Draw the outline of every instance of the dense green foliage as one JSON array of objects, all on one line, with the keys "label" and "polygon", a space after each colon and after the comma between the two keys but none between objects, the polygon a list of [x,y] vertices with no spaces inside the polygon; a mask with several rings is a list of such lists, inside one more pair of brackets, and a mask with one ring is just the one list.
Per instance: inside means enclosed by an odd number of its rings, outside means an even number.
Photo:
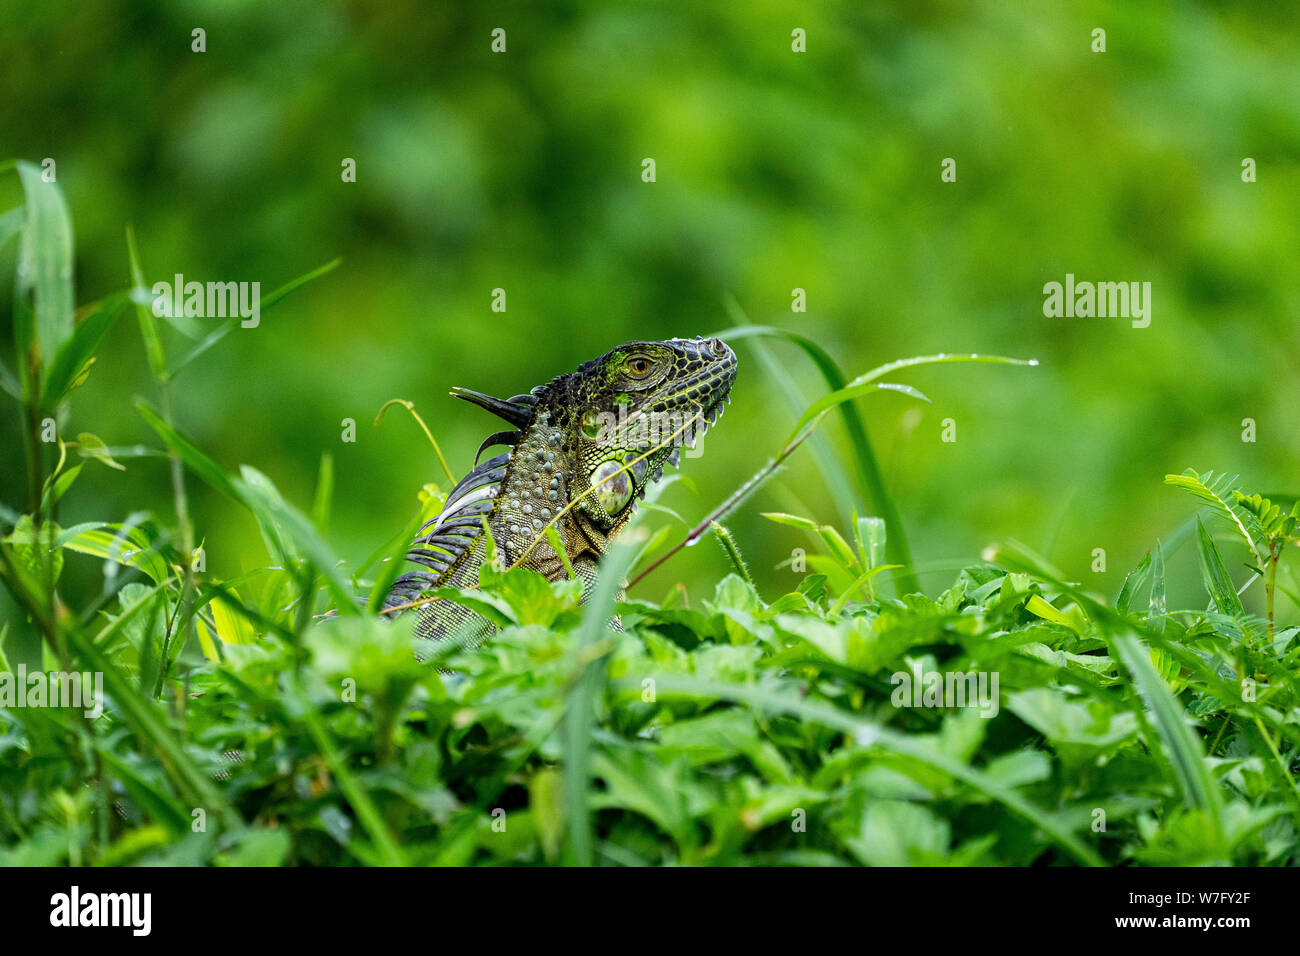
[{"label": "dense green foliage", "polygon": [[[938,593],[991,537],[1017,538],[1111,594],[1155,540],[1186,516],[1159,478],[1187,467],[1226,467],[1263,492],[1296,491],[1294,454],[1300,322],[1300,8],[1291,3],[1121,0],[704,3],[687,0],[441,0],[44,0],[12,18],[1,35],[0,157],[52,158],[76,219],[78,302],[99,300],[128,281],[122,226],[133,222],[148,279],[261,280],[264,293],[339,256],[344,264],[184,368],[173,397],[178,419],[218,462],[254,464],[296,501],[310,500],[322,450],[333,452],[338,500],[329,531],[340,556],[359,565],[415,506],[420,485],[445,478],[415,425],[393,414],[374,429],[374,412],[393,396],[415,401],[456,471],[463,471],[489,423],[445,394],[454,384],[514,395],[628,339],[712,334],[733,323],[722,309],[730,295],[754,322],[800,332],[820,343],[851,375],[903,355],[966,351],[1040,359],[1033,376],[993,369],[923,370],[912,378],[935,402],[873,401],[869,430],[928,592]],[[781,377],[772,381],[763,354],[746,344],[727,424],[664,502],[690,521],[756,470],[752,445],[736,436],[783,429],[822,389],[819,375],[780,345],[769,349]],[[764,591],[790,590],[789,540],[766,529],[758,511],[790,511],[845,526],[851,511],[880,507],[823,465],[851,445],[834,421],[731,524]],[[133,335],[109,335],[64,427],[124,448],[154,440],[130,403],[150,369]],[[1153,281],[1153,324],[1044,317],[1042,286],[1069,273],[1083,279]],[[261,536],[229,499],[195,485],[189,503],[213,573],[234,577],[263,563]],[[127,514],[171,495],[166,467],[129,466],[64,501],[68,524]],[[718,575],[717,551],[698,547],[646,581],[647,594]],[[1171,554],[1171,595],[1185,605],[1196,598],[1194,554]],[[66,590],[87,600],[99,587],[91,565],[68,566]],[[1,469],[0,501],[23,498],[22,470]],[[158,330],[175,361],[195,343],[166,323]],[[0,211],[23,201],[15,178],[0,177]],[[21,443],[19,422],[0,414],[0,448]],[[492,54],[490,31],[508,30],[509,52]],[[1242,158],[1258,161],[1258,182],[1241,182]],[[358,161],[356,183],[339,180],[343,157]],[[341,419],[358,422],[356,443],[339,441]],[[640,181],[645,156],[658,160],[657,183]],[[791,52],[792,28],[807,30],[807,53]],[[1092,53],[1092,29],[1107,29],[1108,52]],[[509,293],[507,313],[489,310],[496,287]],[[808,312],[791,312],[793,288],[806,289]],[[957,182],[940,181],[943,158],[957,160]],[[13,244],[0,250],[0,276],[13,272]],[[1258,441],[1241,442],[1245,417],[1258,422]],[[0,281],[0,315],[9,315],[11,283]],[[191,51],[193,29],[206,29],[206,53]],[[957,442],[940,440],[945,418],[957,421]],[[1091,569],[1096,547],[1110,556],[1104,572]]]},{"label": "dense green foliage", "polygon": [[[799,587],[781,596],[759,594],[733,533],[708,522],[734,567],[705,600],[674,588],[662,603],[616,598],[620,581],[666,549],[666,508],[654,501],[607,557],[592,603],[578,607],[579,585],[488,561],[474,590],[438,592],[488,615],[502,630],[481,648],[424,642],[417,662],[408,614],[391,622],[366,612],[405,546],[406,531],[357,568],[337,558],[323,533],[332,512],[332,458],[324,456],[311,513],[297,508],[254,466],[231,473],[176,427],[170,405],[173,378],[133,251],[137,287],[72,313],[70,223],[60,192],[32,164],[17,164],[28,201],[0,220],[0,239],[21,236],[14,342],[22,364],[3,381],[27,428],[31,511],[4,506],[0,577],[16,610],[0,627],[0,678],[23,666],[103,674],[106,712],[90,718],[72,708],[0,707],[0,862],[48,864],[517,863],[913,864],[1300,863],[1298,626],[1276,620],[1279,569],[1293,565],[1300,506],[1241,492],[1233,478],[1190,472],[1167,479],[1207,506],[1228,547],[1249,552],[1249,577],[1238,587],[1205,523],[1192,526],[1209,608],[1170,609],[1163,551],[1158,545],[1130,576],[1112,607],[1019,545],[964,569],[939,596],[878,594],[886,573],[890,520],[855,516],[848,534],[801,516],[766,514],[776,532],[798,536],[790,565]],[[161,412],[141,400],[136,409],[172,462],[175,524],[151,512],[62,528],[59,502],[122,466],[94,434],[42,442],[48,423],[93,368],[100,338],[133,312],[163,400]],[[270,565],[231,578],[208,573],[189,525],[185,488],[196,479],[243,510],[261,531]],[[925,400],[920,391],[891,379],[921,365],[975,360],[971,355],[896,362],[846,383],[832,360],[804,341],[835,390],[811,405],[748,491],[769,478],[833,410],[859,431],[855,401],[882,389]],[[61,599],[63,571],[96,557],[102,586],[84,606]],[[932,697],[927,675],[969,675],[968,698]],[[855,463],[869,485],[874,460],[864,437]],[[1266,616],[1247,612],[1241,595],[1263,589]],[[47,469],[44,445],[59,451]]]}]

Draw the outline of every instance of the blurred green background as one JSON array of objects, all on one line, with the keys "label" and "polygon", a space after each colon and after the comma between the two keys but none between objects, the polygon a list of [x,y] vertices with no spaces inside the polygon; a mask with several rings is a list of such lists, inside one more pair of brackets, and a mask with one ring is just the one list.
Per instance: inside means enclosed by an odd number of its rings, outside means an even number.
[{"label": "blurred green background", "polygon": [[[409,520],[423,482],[444,480],[427,441],[400,408],[375,429],[372,417],[390,397],[413,399],[460,473],[494,421],[446,394],[456,384],[510,396],[629,339],[711,334],[733,323],[723,305],[731,295],[752,321],[793,329],[822,343],[851,375],[904,355],[969,350],[1040,359],[1039,369],[955,365],[906,374],[935,404],[882,395],[862,403],[873,441],[911,537],[924,587],[934,593],[993,540],[1019,538],[1113,595],[1127,569],[1190,514],[1190,501],[1160,481],[1186,467],[1240,472],[1251,489],[1295,492],[1300,418],[1300,17],[1293,5],[1187,3],[488,3],[55,0],[8,11],[0,44],[0,158],[54,159],[77,226],[77,301],[85,303],[129,284],[124,226],[134,223],[148,280],[260,281],[265,292],[340,255],[344,264],[267,313],[258,329],[238,329],[179,377],[177,423],[228,468],[250,462],[305,506],[322,452],[334,454],[338,485],[330,540],[355,565]],[[770,378],[748,342],[736,342],[742,364],[731,410],[663,500],[693,523],[761,465],[793,423],[787,386]],[[92,431],[112,445],[157,444],[130,401],[154,396],[137,328],[129,315],[112,332],[87,383],[73,396],[63,434]],[[809,448],[729,522],[767,598],[792,588],[798,577],[776,565],[808,540],[757,517],[764,510],[804,510],[844,525]],[[62,506],[62,521],[115,520],[145,508],[171,518],[166,462],[134,458],[125,473],[88,469]],[[1153,283],[1153,323],[1043,317],[1043,285],[1069,273],[1081,279]],[[210,573],[232,575],[267,563],[253,518],[190,482]],[[698,599],[729,566],[711,543],[684,552],[637,589],[653,600],[681,579]],[[23,502],[17,410],[0,417],[0,501]],[[777,343],[771,349],[809,401],[824,389],[801,354]],[[13,174],[0,181],[0,210],[22,202]],[[68,563],[91,587],[99,564],[87,557]],[[833,450],[848,450],[835,419],[823,431]],[[12,276],[16,243],[0,251],[0,274]],[[1242,158],[1258,161],[1258,183],[1242,183]],[[1092,549],[1107,549],[1108,572],[1091,573]],[[490,51],[490,30],[506,29],[507,53]],[[491,289],[506,289],[508,312],[490,311]],[[1190,551],[1172,560],[1198,588]],[[356,444],[340,441],[342,418],[357,420]],[[808,312],[790,311],[793,288],[807,290]],[[641,182],[642,158],[656,159],[657,183]],[[957,160],[957,182],[940,182],[943,158]],[[807,30],[807,53],[791,52],[792,29]],[[357,182],[340,181],[343,158],[356,158]],[[957,421],[957,442],[940,441],[944,418]],[[1258,442],[1240,440],[1246,417],[1257,420]],[[0,283],[0,314],[10,315],[11,283]],[[193,28],[206,30],[206,53],[191,52]],[[1106,29],[1106,53],[1091,52],[1096,27]],[[173,356],[188,346],[170,329]]]}]

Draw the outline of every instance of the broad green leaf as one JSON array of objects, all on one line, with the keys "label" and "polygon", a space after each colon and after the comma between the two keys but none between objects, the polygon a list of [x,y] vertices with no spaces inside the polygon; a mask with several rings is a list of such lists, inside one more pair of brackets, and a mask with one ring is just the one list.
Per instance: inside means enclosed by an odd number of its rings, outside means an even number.
[{"label": "broad green leaf", "polygon": [[1071,700],[1057,690],[1045,687],[1036,687],[1006,694],[1006,707],[1053,743],[1102,748],[1111,748],[1133,737],[1137,730],[1137,722],[1133,715],[1125,711],[1110,710],[1097,700]]},{"label": "broad green leaf", "polygon": [[[210,605],[218,636],[224,644],[254,644],[257,640],[256,632],[246,617],[235,610],[230,600],[221,596],[213,598]],[[231,587],[231,595],[238,596]]]},{"label": "broad green leaf", "polygon": [[864,863],[870,866],[912,866],[923,864],[928,857],[942,857],[948,849],[951,838],[951,825],[925,807],[911,802],[892,800],[870,801],[861,817],[859,832],[845,839],[846,846]]},{"label": "broad green leaf", "polygon": [[1045,600],[1040,595],[1034,594],[1028,598],[1025,606],[1028,611],[1044,619],[1077,632],[1080,628],[1064,614]]},{"label": "broad green leaf", "polygon": [[166,560],[156,549],[142,529],[117,523],[88,522],[63,530],[58,539],[59,547],[109,560],[143,571],[156,583],[161,584],[170,576]]},{"label": "broad green leaf", "polygon": [[83,465],[79,463],[65,470],[56,477],[52,484],[47,480],[42,499],[42,507],[47,511],[64,496],[81,473]]},{"label": "broad green leaf", "polygon": [[15,307],[24,314],[30,305],[30,338],[20,330],[18,341],[21,351],[34,342],[41,360],[42,369],[47,369],[74,331],[73,250],[73,229],[70,215],[62,192],[55,183],[45,181],[41,167],[21,160],[17,165],[25,196],[25,219],[17,269]]}]

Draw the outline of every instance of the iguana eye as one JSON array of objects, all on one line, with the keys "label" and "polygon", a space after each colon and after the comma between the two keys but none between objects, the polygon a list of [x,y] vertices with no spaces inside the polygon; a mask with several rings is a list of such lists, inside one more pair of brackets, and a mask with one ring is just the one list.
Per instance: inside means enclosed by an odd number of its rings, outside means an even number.
[{"label": "iguana eye", "polygon": [[642,356],[637,356],[628,360],[625,364],[625,368],[630,375],[635,378],[643,378],[651,372],[652,364],[649,359]]}]

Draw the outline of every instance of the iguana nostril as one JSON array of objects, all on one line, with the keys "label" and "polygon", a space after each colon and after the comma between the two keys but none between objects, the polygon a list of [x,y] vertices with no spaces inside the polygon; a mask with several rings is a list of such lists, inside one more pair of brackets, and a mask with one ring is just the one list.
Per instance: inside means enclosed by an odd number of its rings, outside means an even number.
[{"label": "iguana nostril", "polygon": [[727,348],[720,338],[714,337],[709,340],[709,346],[712,354],[716,357],[723,357],[726,353]]}]

